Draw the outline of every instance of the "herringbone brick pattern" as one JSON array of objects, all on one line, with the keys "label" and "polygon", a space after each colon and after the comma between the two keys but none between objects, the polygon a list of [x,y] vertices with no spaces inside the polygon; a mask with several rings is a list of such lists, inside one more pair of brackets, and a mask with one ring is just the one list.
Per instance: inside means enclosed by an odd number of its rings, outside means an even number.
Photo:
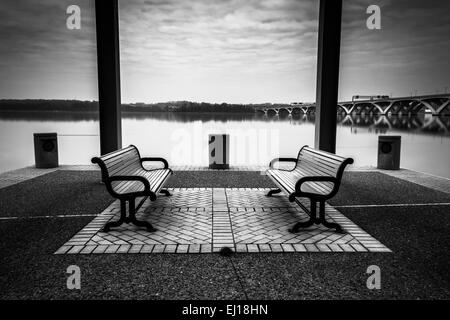
[{"label": "herringbone brick pattern", "polygon": [[209,188],[177,188],[175,189],[169,189],[173,191],[171,197],[166,197],[162,196],[157,198],[155,202],[151,204],[151,207],[180,208],[212,208],[212,197],[213,189]]},{"label": "herringbone brick pattern", "polygon": [[296,208],[298,207],[294,204],[289,202],[286,196],[279,196],[267,197],[266,195],[269,189],[258,189],[262,191],[257,192],[251,189],[236,189],[234,190],[227,190],[228,204],[230,208],[291,208],[289,207]]},{"label": "herringbone brick pattern", "polygon": [[[125,224],[106,233],[101,231],[104,224],[119,217],[119,202],[115,202],[54,253],[59,254],[149,253],[207,253],[216,252],[225,246],[237,252],[391,252],[385,246],[361,229],[335,209],[327,205],[326,210],[328,220],[338,222],[347,233],[338,234],[321,226],[311,227],[293,235],[286,230],[297,222],[307,220],[308,216],[298,204],[289,202],[282,194],[271,197],[264,196],[270,189],[178,188],[171,190],[173,197],[160,197],[154,202],[146,200],[137,214],[138,219],[151,222],[159,231],[150,233],[144,229],[131,225]],[[309,205],[307,201],[303,200],[299,203],[305,207]]]}]

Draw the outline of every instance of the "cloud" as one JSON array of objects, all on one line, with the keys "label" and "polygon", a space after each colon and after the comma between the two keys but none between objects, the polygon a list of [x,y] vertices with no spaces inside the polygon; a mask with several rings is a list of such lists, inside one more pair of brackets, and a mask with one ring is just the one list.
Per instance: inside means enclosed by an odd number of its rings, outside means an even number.
[{"label": "cloud", "polygon": [[[317,51],[318,9],[319,1],[297,0],[127,0],[119,1],[122,91],[123,101],[153,101],[186,99],[210,101],[247,102],[305,100],[314,101]],[[354,94],[394,92],[400,95],[414,87],[434,92],[435,87],[448,85],[450,66],[447,57],[449,50],[450,16],[442,14],[450,9],[450,2],[434,0],[425,2],[417,0],[344,0],[342,23],[341,72],[340,95],[348,98]],[[31,0],[3,0],[0,4],[0,73],[10,75],[1,80],[0,98],[29,97],[97,99],[94,0],[77,0],[82,10],[82,30],[76,32],[65,29],[66,9],[73,2],[68,0],[48,0],[37,3]],[[376,31],[366,29],[366,8],[372,4],[380,5],[382,12],[382,30]]]},{"label": "cloud", "polygon": [[[443,12],[450,12],[450,3],[445,1],[391,0],[376,1],[366,0],[344,1],[341,55],[341,69],[340,94],[348,99],[354,94],[392,94],[396,96],[408,95],[416,89],[422,94],[432,94],[446,86],[450,83],[450,62],[445,57],[450,50],[450,43],[447,38],[450,31],[450,17]],[[368,30],[365,25],[368,16],[364,10],[371,4],[380,5],[382,30]]]},{"label": "cloud", "polygon": [[[298,73],[301,79],[297,80],[300,86],[302,81],[314,83],[314,79],[309,75],[307,79],[299,71],[306,67],[313,68],[316,54],[318,8],[315,2],[289,1],[191,1],[187,2],[173,1],[135,1],[121,4],[121,34],[122,66],[124,77],[131,73],[135,79],[140,74],[142,79],[151,74],[166,75],[167,77],[188,79],[190,77],[200,79],[213,78],[217,75],[227,78],[234,78],[245,87],[250,80],[241,75],[252,77],[254,83],[268,77],[275,79],[286,77],[292,78],[293,74]],[[307,59],[307,66],[301,63]],[[255,99],[249,96],[248,100]]]},{"label": "cloud", "polygon": [[0,73],[9,77],[2,77],[0,85],[0,98],[64,98],[96,98],[96,53],[93,3],[88,0],[81,0],[77,2],[82,9],[82,29],[78,31],[68,30],[66,26],[66,8],[73,3],[67,0],[48,0],[38,3],[27,0],[3,0],[0,4]]}]

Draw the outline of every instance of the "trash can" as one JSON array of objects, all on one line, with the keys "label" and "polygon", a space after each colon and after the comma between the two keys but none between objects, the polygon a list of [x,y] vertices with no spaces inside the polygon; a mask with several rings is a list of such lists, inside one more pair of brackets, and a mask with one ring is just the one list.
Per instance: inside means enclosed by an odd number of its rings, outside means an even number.
[{"label": "trash can", "polygon": [[57,137],[57,133],[34,133],[34,142],[35,160],[36,168],[51,168],[58,167],[58,152]]},{"label": "trash can", "polygon": [[398,170],[400,167],[400,162],[401,140],[401,136],[379,136],[378,147],[378,163],[377,167],[380,169],[391,170]]},{"label": "trash can", "polygon": [[229,134],[209,134],[209,169],[229,169]]}]

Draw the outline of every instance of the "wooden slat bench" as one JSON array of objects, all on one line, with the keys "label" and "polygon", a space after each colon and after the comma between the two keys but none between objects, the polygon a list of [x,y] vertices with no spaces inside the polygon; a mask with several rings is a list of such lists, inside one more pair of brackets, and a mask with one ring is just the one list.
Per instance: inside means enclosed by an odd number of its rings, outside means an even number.
[{"label": "wooden slat bench", "polygon": [[[119,221],[109,222],[104,226],[103,231],[108,232],[111,227],[116,227],[124,223],[132,223],[136,225],[146,227],[149,232],[157,231],[149,222],[137,220],[135,216],[136,212],[148,197],[153,201],[156,200],[157,194],[160,193],[170,196],[169,191],[161,188],[173,172],[168,166],[168,162],[164,158],[150,157],[141,158],[138,150],[135,146],[131,145],[130,146],[104,155],[100,157],[95,157],[90,161],[99,165],[102,173],[102,179],[109,193],[115,198],[120,200],[121,215]],[[163,163],[164,168],[151,170],[145,169],[142,162],[157,161]],[[126,201],[129,205],[129,210],[128,218],[126,215]],[[137,198],[141,199],[137,206],[135,202]]]},{"label": "wooden slat bench", "polygon": [[[322,224],[329,228],[335,228],[337,232],[344,232],[339,224],[328,222],[325,218],[325,201],[335,196],[339,189],[343,173],[346,166],[353,163],[353,158],[346,158],[327,152],[318,150],[304,146],[300,151],[297,158],[276,158],[270,162],[267,174],[278,187],[278,189],[270,190],[267,196],[271,196],[282,191],[288,194],[290,203],[296,201],[296,197],[305,197],[310,199],[310,219],[305,222],[297,222],[289,231],[295,233],[301,228],[305,228],[315,224]],[[295,167],[291,170],[279,169],[274,169],[273,165],[277,162],[291,162],[295,163]],[[319,219],[316,215],[316,205],[318,201],[320,205],[319,212]]]}]

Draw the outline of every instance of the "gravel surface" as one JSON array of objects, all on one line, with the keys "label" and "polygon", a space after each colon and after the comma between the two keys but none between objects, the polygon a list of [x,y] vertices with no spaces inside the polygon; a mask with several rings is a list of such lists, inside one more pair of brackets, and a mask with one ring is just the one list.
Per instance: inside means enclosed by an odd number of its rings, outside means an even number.
[{"label": "gravel surface", "polygon": [[215,188],[213,187],[222,188],[232,187],[249,188],[271,188],[275,186],[269,178],[265,175],[261,174],[261,172],[253,171],[249,172],[243,171],[200,171],[202,172],[194,171],[176,171],[171,177],[167,184],[168,187],[206,187]]},{"label": "gravel surface", "polygon": [[[378,299],[450,299],[450,275],[448,271],[450,243],[450,218],[448,214],[448,208],[430,207],[426,209],[406,207],[408,208],[378,209],[342,209],[342,213],[390,248],[394,253],[328,253],[306,254],[257,254],[250,257],[246,255],[234,255],[233,259],[240,275],[242,275],[249,298],[260,299]],[[367,275],[366,270],[369,265],[378,265],[381,270],[381,290],[368,290],[366,286]]]},{"label": "gravel surface", "polygon": [[[59,246],[88,223],[90,219],[86,217],[78,218],[30,219],[0,221],[0,252],[3,260],[0,266],[0,299],[170,299],[241,299],[245,298],[229,261],[217,255],[178,255],[174,254],[136,255],[131,254],[81,255],[53,255]],[[67,277],[66,270],[69,265],[78,265],[81,271],[81,290],[68,290],[66,286]]]},{"label": "gravel surface", "polygon": [[114,200],[108,193],[104,185],[100,183],[101,177],[99,171],[56,171],[4,188],[0,189],[0,216],[25,217],[33,216],[62,215],[96,214],[102,211]]},{"label": "gravel surface", "polygon": [[339,191],[336,196],[329,201],[331,205],[352,205],[383,204],[400,204],[423,203],[437,203],[441,202],[450,203],[450,195],[445,193],[433,190],[414,183],[399,179],[377,172],[345,172],[343,178]]}]

